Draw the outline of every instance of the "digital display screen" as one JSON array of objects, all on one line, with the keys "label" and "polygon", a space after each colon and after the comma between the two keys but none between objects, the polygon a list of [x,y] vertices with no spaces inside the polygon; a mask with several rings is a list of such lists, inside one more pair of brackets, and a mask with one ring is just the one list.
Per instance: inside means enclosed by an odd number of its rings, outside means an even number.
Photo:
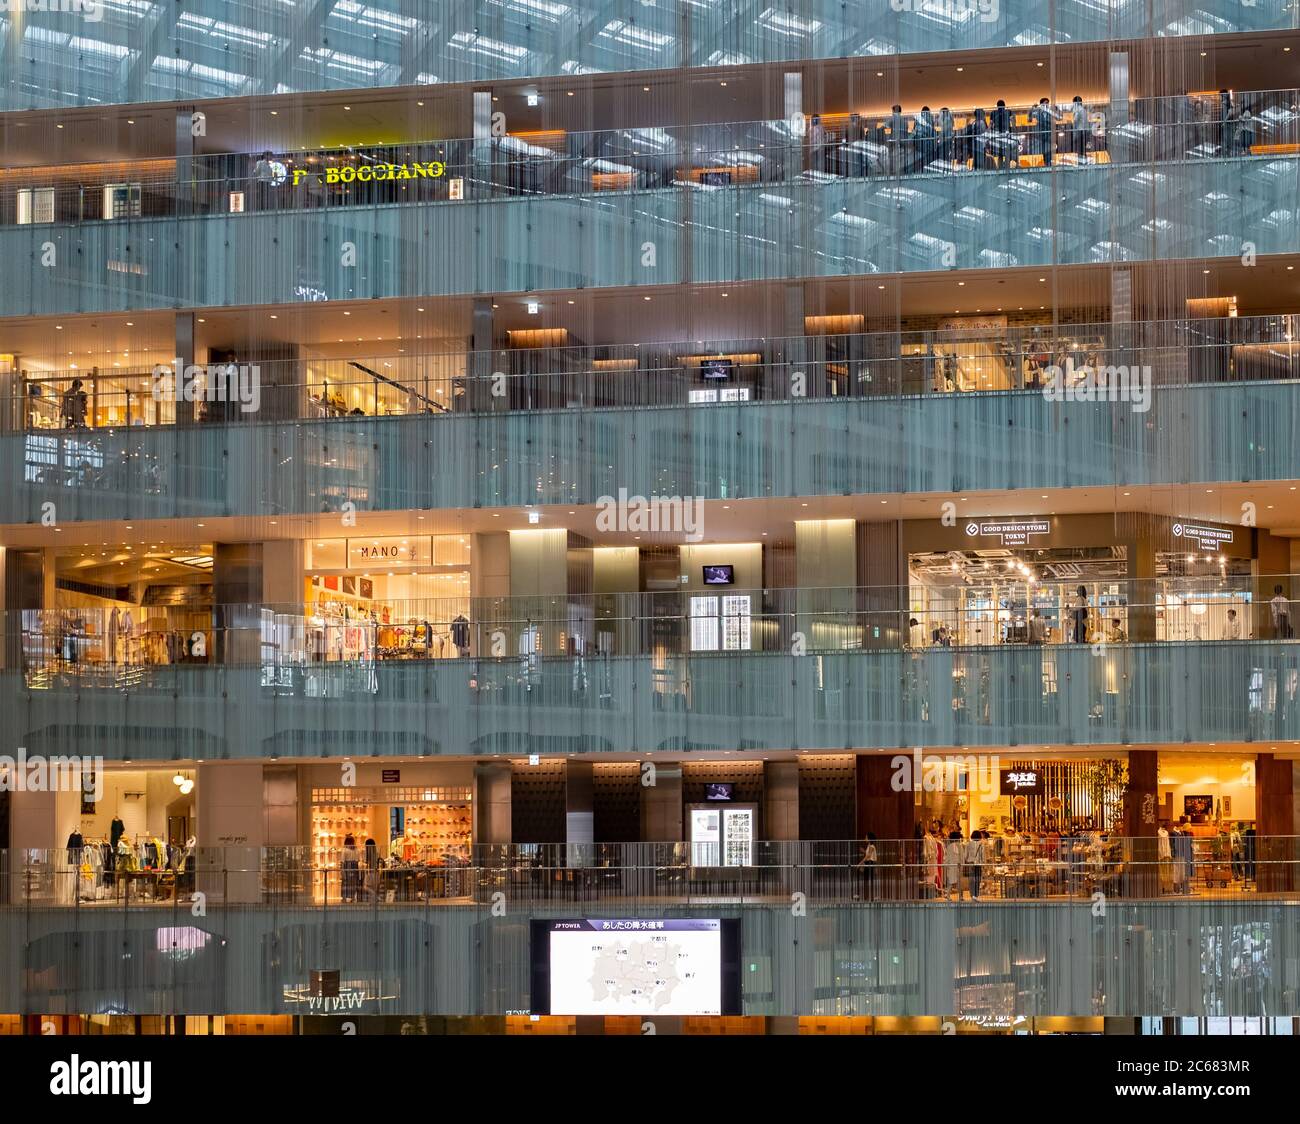
[{"label": "digital display screen", "polygon": [[705,800],[710,801],[732,801],[734,790],[734,784],[730,782],[721,782],[719,783],[709,783],[705,785]]},{"label": "digital display screen", "polygon": [[717,1015],[740,1014],[739,924],[733,920],[705,919],[622,919],[532,920],[532,1013],[563,1015]]},{"label": "digital display screen", "polygon": [[709,359],[703,361],[701,365],[701,377],[706,380],[717,381],[725,381],[731,378],[733,370],[733,361],[729,359]]},{"label": "digital display screen", "polygon": [[703,584],[708,585],[729,585],[734,584],[734,565],[707,565],[702,568],[703,572]]}]

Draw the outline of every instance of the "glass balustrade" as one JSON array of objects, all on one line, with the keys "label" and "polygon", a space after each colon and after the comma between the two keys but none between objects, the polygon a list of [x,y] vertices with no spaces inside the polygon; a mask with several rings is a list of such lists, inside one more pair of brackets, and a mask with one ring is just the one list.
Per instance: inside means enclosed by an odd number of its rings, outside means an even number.
[{"label": "glass balustrade", "polygon": [[[1206,383],[1288,381],[1300,373],[1300,314],[1202,319],[898,332],[666,343],[516,349],[482,352],[358,354],[356,358],[313,358],[204,364],[176,378],[173,359],[148,367],[98,366],[45,370],[20,368],[0,376],[0,431],[62,432],[73,441],[92,431],[155,426],[219,426],[266,421],[325,420],[672,406],[736,405],[858,398],[920,397],[1018,391],[1040,392],[1047,401],[1121,401],[1145,413],[1150,389]],[[42,482],[55,482],[67,473],[63,464]]]},{"label": "glass balustrade", "polygon": [[[800,399],[779,375],[774,391],[791,397],[642,409],[519,409],[526,397],[513,399],[513,410],[486,419],[473,413],[296,420],[297,402],[281,422],[60,428],[52,390],[30,413],[56,424],[0,436],[0,453],[13,486],[0,495],[0,523],[39,523],[54,502],[61,523],[103,519],[188,518],[304,512],[367,512],[589,504],[627,493],[724,500],[978,490],[1176,484],[1191,480],[1286,480],[1295,477],[1294,450],[1300,442],[1292,382],[1268,380],[1165,385],[1149,393],[1149,409],[1131,398],[1052,401],[1044,391],[867,396],[882,365],[872,358],[854,368],[864,380],[841,397],[842,373],[828,363],[819,398]],[[1250,363],[1230,360],[1234,374],[1293,371],[1294,351],[1282,343],[1206,348],[1203,367],[1195,351],[1170,346],[1158,377],[1178,381],[1222,377],[1229,355],[1252,352]],[[938,343],[933,355],[896,361],[894,385],[908,391],[940,376],[978,387],[981,375],[1007,370],[995,349],[979,344],[973,362],[943,354],[950,345]],[[687,389],[672,371],[659,386],[667,396]],[[481,385],[483,406],[493,403],[490,378]],[[523,396],[532,375],[513,384]],[[85,416],[108,417],[92,403]],[[815,370],[786,362],[780,370]]]},{"label": "glass balustrade", "polygon": [[[1049,624],[1010,605],[988,613],[878,611],[821,598],[813,591],[757,592],[706,612],[688,596],[630,595],[624,603],[648,610],[624,616],[613,598],[539,604],[479,602],[463,629],[432,611],[393,622],[232,607],[218,609],[212,628],[168,629],[165,613],[144,614],[128,639],[90,612],[38,611],[8,615],[7,659],[0,687],[19,744],[67,754],[92,743],[111,759],[346,756],[358,753],[410,755],[749,749],[939,746],[1073,745],[1202,742],[1274,742],[1300,738],[1300,655],[1266,590],[1187,590],[1095,603],[1087,611],[1084,641],[1074,639],[1081,609]],[[1230,639],[1228,604],[1241,605],[1242,639]],[[439,656],[430,642],[433,634],[452,637]]]},{"label": "glass balustrade", "polygon": [[[1099,891],[1110,900],[1187,899],[1241,902],[1300,894],[1300,837],[1247,834],[1226,823],[1183,838],[1129,837],[1101,830],[1062,835],[1007,830],[980,840],[940,840],[938,849],[919,839],[875,840],[876,861],[866,862],[864,841],[755,841],[746,864],[728,867],[699,854],[699,846],[683,842],[474,845],[466,855],[436,855],[416,861],[344,856],[340,847],[322,865],[311,847],[171,847],[145,862],[125,843],[110,854],[104,846],[0,851],[0,904],[15,909],[61,907],[100,911],[185,909],[197,891],[215,906],[336,907],[353,912],[367,908],[447,906],[488,907],[501,892],[517,907],[597,904],[608,907],[670,905],[779,905],[801,891],[811,907],[857,903],[1090,902]],[[942,855],[951,847],[962,853],[961,870],[946,869]]]},{"label": "glass balustrade", "polygon": [[1210,36],[1297,27],[1296,9],[1285,0],[1207,7],[1186,0],[1154,7],[1131,0],[1101,5],[1080,0],[928,2],[897,0],[876,5],[846,5],[834,0],[801,0],[775,7],[765,0],[575,0],[568,2],[449,0],[433,5],[415,0],[372,6],[321,0],[286,5],[257,0],[236,4],[197,0],[181,9],[163,3],[88,4],[96,18],[33,10],[16,29],[13,49],[42,61],[41,81],[21,67],[9,67],[0,86],[6,110],[366,89],[699,67],[715,68],[758,63],[1084,43],[1159,37]]},{"label": "glass balustrade", "polygon": [[[0,225],[98,224],[179,217],[331,212],[366,207],[576,196],[605,200],[617,195],[674,188],[708,195],[711,189],[943,177],[1007,170],[1070,171],[1089,166],[1295,156],[1300,150],[1300,90],[1238,91],[1227,109],[1216,95],[1133,99],[1122,120],[1111,120],[1111,103],[993,106],[883,115],[835,113],[802,118],[578,131],[557,130],[469,139],[416,139],[400,143],[284,152],[211,153],[123,162],[10,169],[0,190]],[[340,298],[304,277],[300,299]]]}]

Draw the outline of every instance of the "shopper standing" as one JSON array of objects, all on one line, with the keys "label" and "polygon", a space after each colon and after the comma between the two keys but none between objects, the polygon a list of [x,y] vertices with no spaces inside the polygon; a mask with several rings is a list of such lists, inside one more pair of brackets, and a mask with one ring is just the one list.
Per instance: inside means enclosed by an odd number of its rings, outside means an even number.
[{"label": "shopper standing", "polygon": [[1218,141],[1221,154],[1230,154],[1233,136],[1235,112],[1231,92],[1227,89],[1220,89],[1219,94],[1218,133]]},{"label": "shopper standing", "polygon": [[935,147],[936,129],[932,112],[928,106],[923,106],[913,125],[913,137],[919,160],[919,170],[925,172],[935,158]]},{"label": "shopper standing", "polygon": [[84,428],[86,423],[87,403],[87,396],[83,388],[83,383],[81,379],[74,379],[66,392],[62,395],[61,406],[61,414],[64,424],[64,428]]},{"label": "shopper standing", "polygon": [[974,169],[979,171],[985,167],[986,151],[986,142],[985,137],[988,131],[987,115],[983,108],[976,108],[971,122],[966,128]]},{"label": "shopper standing", "polygon": [[1250,155],[1255,141],[1255,121],[1249,106],[1244,106],[1241,111],[1237,126],[1237,144],[1238,152],[1242,155]]},{"label": "shopper standing", "polygon": [[1087,141],[1089,129],[1086,110],[1081,96],[1075,95],[1072,101],[1071,114],[1071,119],[1073,150],[1080,164],[1086,163]]},{"label": "shopper standing", "polygon": [[1042,97],[1031,116],[1038,149],[1043,158],[1044,167],[1052,166],[1055,143],[1054,134],[1055,115],[1047,97]]},{"label": "shopper standing", "polygon": [[985,861],[985,837],[987,833],[981,830],[976,830],[971,832],[971,838],[967,844],[965,857],[968,872],[971,900],[975,901],[979,900],[982,875],[982,867]]},{"label": "shopper standing", "polygon": [[954,143],[955,125],[953,115],[949,107],[945,106],[940,109],[938,125],[940,159],[945,162],[950,163],[955,159]]},{"label": "shopper standing", "polygon": [[357,848],[355,838],[351,835],[347,835],[344,840],[340,867],[342,875],[341,896],[343,902],[353,902],[358,895],[361,853]]},{"label": "shopper standing", "polygon": [[888,123],[890,134],[890,147],[892,155],[892,172],[896,175],[902,175],[910,172],[910,148],[907,143],[908,131],[907,122],[900,105],[895,103],[892,107]]},{"label": "shopper standing", "polygon": [[939,871],[939,864],[941,860],[942,848],[937,832],[932,826],[925,834],[922,840],[921,857],[921,880],[925,888],[925,897],[930,897],[931,888],[938,890],[941,883]]},{"label": "shopper standing", "polygon": [[950,832],[947,840],[943,847],[944,899],[951,902],[954,889],[959,903],[962,899],[962,871],[965,847],[961,832],[955,830]]},{"label": "shopper standing", "polygon": [[274,175],[271,152],[268,150],[263,152],[254,165],[254,181],[256,204],[259,210],[268,210],[271,204]]},{"label": "shopper standing", "polygon": [[364,880],[365,897],[372,902],[378,901],[379,872],[380,863],[376,841],[372,838],[367,838],[364,847],[364,859],[365,863]]},{"label": "shopper standing", "polygon": [[1290,606],[1289,601],[1283,593],[1283,587],[1277,583],[1274,587],[1274,597],[1269,601],[1275,639],[1290,639],[1293,633],[1290,618]]},{"label": "shopper standing", "polygon": [[1086,643],[1088,639],[1089,608],[1087,590],[1084,585],[1078,585],[1071,613],[1071,618],[1073,626],[1073,637],[1075,643]]},{"label": "shopper standing", "polygon": [[875,874],[878,857],[875,834],[868,831],[861,856],[857,866],[863,873],[863,897],[867,900],[875,900]]}]

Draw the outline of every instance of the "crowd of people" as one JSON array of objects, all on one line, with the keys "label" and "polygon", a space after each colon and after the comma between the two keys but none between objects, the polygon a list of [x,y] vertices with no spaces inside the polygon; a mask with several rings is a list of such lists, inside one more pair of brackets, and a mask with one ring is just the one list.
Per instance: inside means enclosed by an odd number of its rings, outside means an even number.
[{"label": "crowd of people", "polygon": [[[1041,831],[1020,830],[1007,826],[999,832],[976,828],[964,833],[960,821],[934,821],[920,829],[916,846],[907,848],[902,869],[909,882],[914,876],[921,897],[948,901],[981,900],[987,867],[1003,871],[1009,866],[1042,864],[1057,891],[1066,891],[1073,884],[1105,889],[1124,876],[1130,857],[1122,840],[1088,823],[1060,829],[1054,826]],[[1255,828],[1245,823],[1223,824],[1215,835],[1207,838],[1199,869],[1208,882],[1252,881],[1256,876]],[[1186,816],[1159,824],[1156,845],[1159,892],[1190,896],[1199,867],[1194,834]],[[867,833],[854,868],[861,874],[862,898],[875,900],[880,857],[876,834]]]},{"label": "crowd of people", "polygon": [[[1075,94],[1069,103],[1055,104],[1046,95],[1026,110],[1011,108],[1000,98],[992,109],[955,110],[942,105],[936,113],[926,104],[916,114],[906,114],[897,103],[883,119],[864,122],[852,117],[845,141],[869,140],[885,147],[889,154],[888,172],[897,175],[929,170],[994,169],[1019,166],[1023,157],[1041,157],[1042,166],[1052,166],[1057,155],[1069,155],[1073,164],[1085,164],[1107,149],[1107,111]],[[1194,95],[1170,99],[1152,99],[1135,103],[1134,109],[1140,121],[1147,106],[1155,106],[1151,125],[1179,128],[1178,147],[1189,152],[1206,145],[1214,145],[1219,155],[1249,155],[1259,131],[1252,101],[1237,103],[1230,90],[1222,89],[1214,110],[1207,112]],[[810,117],[808,170],[832,172],[832,152],[837,140],[818,114]]]}]

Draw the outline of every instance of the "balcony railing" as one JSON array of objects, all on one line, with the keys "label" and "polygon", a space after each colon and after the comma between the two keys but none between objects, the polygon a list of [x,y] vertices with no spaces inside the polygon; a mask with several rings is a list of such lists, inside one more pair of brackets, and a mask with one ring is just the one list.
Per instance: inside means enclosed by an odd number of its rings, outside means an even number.
[{"label": "balcony railing", "polygon": [[[709,341],[692,345],[656,343],[445,353],[371,355],[254,363],[244,381],[244,401],[239,398],[239,383],[203,366],[190,390],[175,390],[171,359],[157,368],[18,371],[0,402],[0,431],[119,430],[143,426],[223,425],[307,419],[446,415],[674,406],[736,405],[855,398],[903,398],[1028,391],[1058,401],[1075,396],[1106,401],[1110,382],[1134,409],[1150,408],[1142,396],[1154,388],[1228,382],[1290,381],[1300,377],[1300,314],[1138,322],[846,334]],[[38,477],[37,482],[69,483],[66,466]]]},{"label": "balcony railing", "polygon": [[[1110,102],[1073,105],[1067,102],[1041,111],[1034,105],[969,107],[949,113],[883,115],[833,114],[772,120],[575,132],[556,131],[471,139],[426,140],[372,148],[305,151],[269,158],[257,153],[206,154],[96,170],[83,179],[72,169],[20,169],[9,173],[14,185],[0,190],[0,225],[99,222],[220,214],[242,215],[540,196],[596,196],[670,188],[708,190],[729,186],[958,175],[983,171],[1105,164],[1130,165],[1254,156],[1272,159],[1300,154],[1300,90],[1239,91],[1232,106],[1222,105],[1217,95],[1135,99],[1127,105],[1128,121],[1110,122]],[[301,300],[325,297],[305,284]]]},{"label": "balcony railing", "polygon": [[295,681],[310,667],[350,665],[363,672],[379,663],[473,658],[518,665],[525,681],[547,660],[572,660],[576,677],[595,673],[595,661],[612,656],[678,657],[714,653],[832,653],[858,651],[1005,648],[1042,651],[1045,662],[1060,647],[1088,646],[1099,654],[1137,643],[1292,641],[1300,606],[1274,589],[1300,589],[1300,576],[1233,576],[1224,557],[1195,551],[1188,563],[1210,571],[1206,576],[1055,580],[1031,566],[976,561],[946,580],[900,587],[746,589],[729,586],[704,590],[521,598],[382,599],[369,608],[327,600],[313,606],[223,605],[205,609],[139,606],[129,624],[119,608],[86,607],[8,612],[5,623],[30,686],[45,689],[66,685],[125,687],[141,682],[152,666],[219,663],[231,667],[261,667],[267,684]]},{"label": "balcony railing", "polygon": [[489,906],[503,894],[512,908],[572,903],[622,909],[655,904],[788,904],[797,891],[812,905],[883,902],[1006,902],[1206,898],[1236,901],[1300,893],[1300,837],[1254,835],[1254,829],[1226,821],[1183,836],[1130,838],[1093,830],[1071,835],[1011,831],[993,833],[977,847],[968,839],[943,838],[936,847],[919,839],[873,841],[877,860],[868,862],[866,841],[759,841],[733,866],[704,848],[684,842],[484,845],[411,862],[336,850],[322,863],[306,847],[168,847],[152,866],[141,860],[136,847],[91,844],[82,849],[0,851],[0,887],[10,908],[165,909],[189,911],[198,894],[209,904],[360,908],[400,906]]}]

